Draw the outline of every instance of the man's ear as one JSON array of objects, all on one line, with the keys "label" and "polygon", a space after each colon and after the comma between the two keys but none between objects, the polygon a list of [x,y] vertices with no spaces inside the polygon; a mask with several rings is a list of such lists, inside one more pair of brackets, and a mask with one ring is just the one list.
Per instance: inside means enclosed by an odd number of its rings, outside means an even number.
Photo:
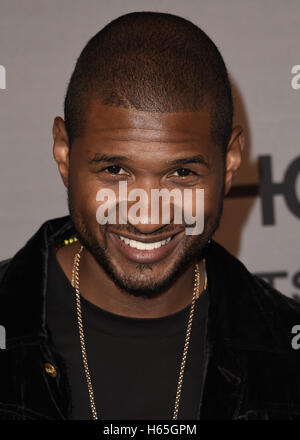
[{"label": "man's ear", "polygon": [[52,130],[54,143],[53,146],[53,155],[56,162],[57,162],[59,171],[65,186],[68,187],[69,175],[69,141],[64,121],[61,117],[55,117]]},{"label": "man's ear", "polygon": [[224,193],[225,196],[228,193],[231,187],[233,177],[239,168],[241,164],[242,156],[242,152],[244,148],[245,142],[243,131],[243,127],[239,126],[239,125],[233,128],[230,140],[227,146],[226,158],[225,163],[225,170]]}]

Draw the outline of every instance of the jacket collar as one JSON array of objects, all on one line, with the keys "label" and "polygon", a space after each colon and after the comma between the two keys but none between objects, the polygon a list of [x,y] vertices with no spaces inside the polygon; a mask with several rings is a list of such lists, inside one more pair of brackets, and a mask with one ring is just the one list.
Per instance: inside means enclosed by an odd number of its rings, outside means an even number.
[{"label": "jacket collar", "polygon": [[53,244],[61,242],[64,238],[68,238],[75,232],[68,216],[46,221],[35,234],[30,239],[15,255],[9,262],[0,283],[0,296],[2,304],[3,315],[0,310],[0,322],[5,326],[6,332],[6,339],[8,346],[21,343],[33,343],[39,340],[47,340],[48,336],[46,325],[46,296],[49,247]]}]

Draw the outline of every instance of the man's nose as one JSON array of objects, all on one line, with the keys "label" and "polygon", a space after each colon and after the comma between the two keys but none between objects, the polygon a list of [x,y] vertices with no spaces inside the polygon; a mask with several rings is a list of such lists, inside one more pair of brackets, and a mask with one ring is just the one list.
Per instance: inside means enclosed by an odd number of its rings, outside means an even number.
[{"label": "man's nose", "polygon": [[[138,188],[136,187],[128,190],[127,207],[125,210],[127,214],[127,223],[133,226],[141,234],[149,234],[154,233],[160,229],[164,228],[167,225],[173,223],[174,215],[173,203],[168,202],[163,204],[161,197],[156,198],[152,197],[152,190],[160,191],[163,188],[153,185],[153,183],[149,183]],[[123,209],[124,211],[124,204]]]}]

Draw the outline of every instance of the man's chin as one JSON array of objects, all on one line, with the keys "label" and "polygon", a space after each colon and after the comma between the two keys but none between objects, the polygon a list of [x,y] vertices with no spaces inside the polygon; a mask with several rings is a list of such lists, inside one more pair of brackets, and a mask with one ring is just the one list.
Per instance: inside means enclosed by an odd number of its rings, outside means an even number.
[{"label": "man's chin", "polygon": [[139,297],[142,298],[147,299],[156,298],[169,288],[169,284],[162,283],[158,284],[159,283],[144,285],[139,285],[125,282],[119,279],[118,281],[114,280],[115,283],[123,292],[129,296]]},{"label": "man's chin", "polygon": [[[183,270],[177,271],[172,271],[169,275],[162,279],[160,279],[162,271],[158,274],[155,273],[149,265],[140,264],[136,266],[133,273],[120,273],[114,269],[110,262],[102,258],[97,260],[106,273],[115,284],[118,287],[125,293],[132,296],[148,299],[157,297],[167,290],[181,274]],[[140,276],[136,275],[140,274]]]},{"label": "man's chin", "polygon": [[201,253],[202,245],[200,248],[191,250],[187,254],[183,254],[182,257],[170,264],[165,265],[161,262],[153,265],[145,263],[136,264],[132,264],[132,270],[128,267],[126,271],[120,271],[120,265],[113,262],[103,250],[98,248],[98,252],[90,246],[88,249],[93,255],[96,260],[108,276],[115,284],[118,287],[127,294],[133,296],[148,299],[157,297],[169,289],[184,272],[201,257]]}]

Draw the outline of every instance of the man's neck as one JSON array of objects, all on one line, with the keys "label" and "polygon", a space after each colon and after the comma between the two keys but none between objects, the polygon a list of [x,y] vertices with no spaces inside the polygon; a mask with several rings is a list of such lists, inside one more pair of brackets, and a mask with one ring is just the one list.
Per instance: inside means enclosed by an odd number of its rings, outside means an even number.
[{"label": "man's neck", "polygon": [[[85,248],[82,254],[80,264],[80,292],[83,297],[95,305],[109,312],[123,316],[139,318],[157,318],[169,315],[178,312],[191,304],[194,286],[194,265],[187,268],[184,272],[170,287],[161,294],[154,298],[145,298],[137,297],[121,290],[106,273],[89,252]],[[77,242],[69,245],[64,246],[58,250],[56,256],[59,264],[71,283],[73,263],[75,254],[79,249],[81,243]],[[203,292],[205,277],[205,265],[203,261],[199,261],[200,277],[200,292]]]}]

